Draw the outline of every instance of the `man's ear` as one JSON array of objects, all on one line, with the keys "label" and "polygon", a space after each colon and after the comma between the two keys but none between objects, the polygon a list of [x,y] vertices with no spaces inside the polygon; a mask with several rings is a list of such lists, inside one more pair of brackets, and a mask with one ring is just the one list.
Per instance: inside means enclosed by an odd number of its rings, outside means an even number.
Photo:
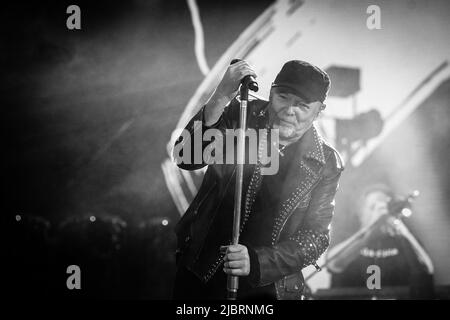
[{"label": "man's ear", "polygon": [[275,92],[276,89],[273,87],[271,87],[269,94],[269,99],[270,101],[272,97]]},{"label": "man's ear", "polygon": [[314,121],[318,119],[320,115],[320,109],[316,114],[313,120]]},{"label": "man's ear", "polygon": [[317,114],[315,115],[314,120],[316,120],[320,115],[323,109],[324,110],[326,106],[326,105],[322,103],[318,110]]}]

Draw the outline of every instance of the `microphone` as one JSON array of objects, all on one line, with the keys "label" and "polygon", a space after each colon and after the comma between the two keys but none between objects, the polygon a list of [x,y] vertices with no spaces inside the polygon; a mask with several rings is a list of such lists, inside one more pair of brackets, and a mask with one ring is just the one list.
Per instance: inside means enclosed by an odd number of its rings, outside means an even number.
[{"label": "microphone", "polygon": [[[257,92],[259,89],[258,84],[252,75],[247,75],[241,80],[241,84],[246,86],[252,91]],[[230,64],[231,65],[237,62],[243,60],[241,59],[233,59]]]}]

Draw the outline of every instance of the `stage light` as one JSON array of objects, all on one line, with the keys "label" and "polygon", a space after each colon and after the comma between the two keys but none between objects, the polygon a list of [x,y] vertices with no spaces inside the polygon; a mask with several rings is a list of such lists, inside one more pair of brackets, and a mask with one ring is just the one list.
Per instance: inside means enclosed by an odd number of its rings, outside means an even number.
[{"label": "stage light", "polygon": [[89,220],[92,222],[95,222],[96,221],[96,217],[94,216],[90,216]]},{"label": "stage light", "polygon": [[168,220],[167,219],[163,219],[161,223],[162,223],[163,226],[167,226],[168,224]]},{"label": "stage light", "polygon": [[401,214],[405,217],[409,217],[413,214],[412,213],[411,209],[407,208],[403,208],[401,212]]},{"label": "stage light", "polygon": [[20,215],[16,215],[15,218],[17,222],[20,222],[22,218],[21,217]]}]

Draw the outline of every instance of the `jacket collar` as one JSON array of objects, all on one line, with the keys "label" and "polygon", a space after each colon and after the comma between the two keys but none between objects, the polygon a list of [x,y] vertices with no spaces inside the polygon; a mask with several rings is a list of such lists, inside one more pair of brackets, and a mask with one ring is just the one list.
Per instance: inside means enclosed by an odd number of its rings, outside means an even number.
[{"label": "jacket collar", "polygon": [[300,144],[298,149],[300,153],[301,158],[312,159],[318,162],[322,165],[326,164],[325,157],[323,147],[323,140],[319,134],[318,134],[317,130],[313,125],[303,136],[299,141]]}]

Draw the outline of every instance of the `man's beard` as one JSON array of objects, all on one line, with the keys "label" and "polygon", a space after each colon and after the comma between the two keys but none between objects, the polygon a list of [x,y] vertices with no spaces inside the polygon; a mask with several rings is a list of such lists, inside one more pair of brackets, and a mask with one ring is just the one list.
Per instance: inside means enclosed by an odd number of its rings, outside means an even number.
[{"label": "man's beard", "polygon": [[294,127],[285,124],[281,124],[281,120],[271,107],[269,105],[269,124],[271,129],[277,129],[279,132],[279,137],[281,141],[288,141],[295,140],[297,139],[296,134],[297,133]]},{"label": "man's beard", "polygon": [[279,135],[281,139],[290,139],[294,137],[296,133],[294,129],[294,128],[285,125],[281,125],[279,121],[275,121],[272,127],[274,129],[278,129],[279,131]]}]

